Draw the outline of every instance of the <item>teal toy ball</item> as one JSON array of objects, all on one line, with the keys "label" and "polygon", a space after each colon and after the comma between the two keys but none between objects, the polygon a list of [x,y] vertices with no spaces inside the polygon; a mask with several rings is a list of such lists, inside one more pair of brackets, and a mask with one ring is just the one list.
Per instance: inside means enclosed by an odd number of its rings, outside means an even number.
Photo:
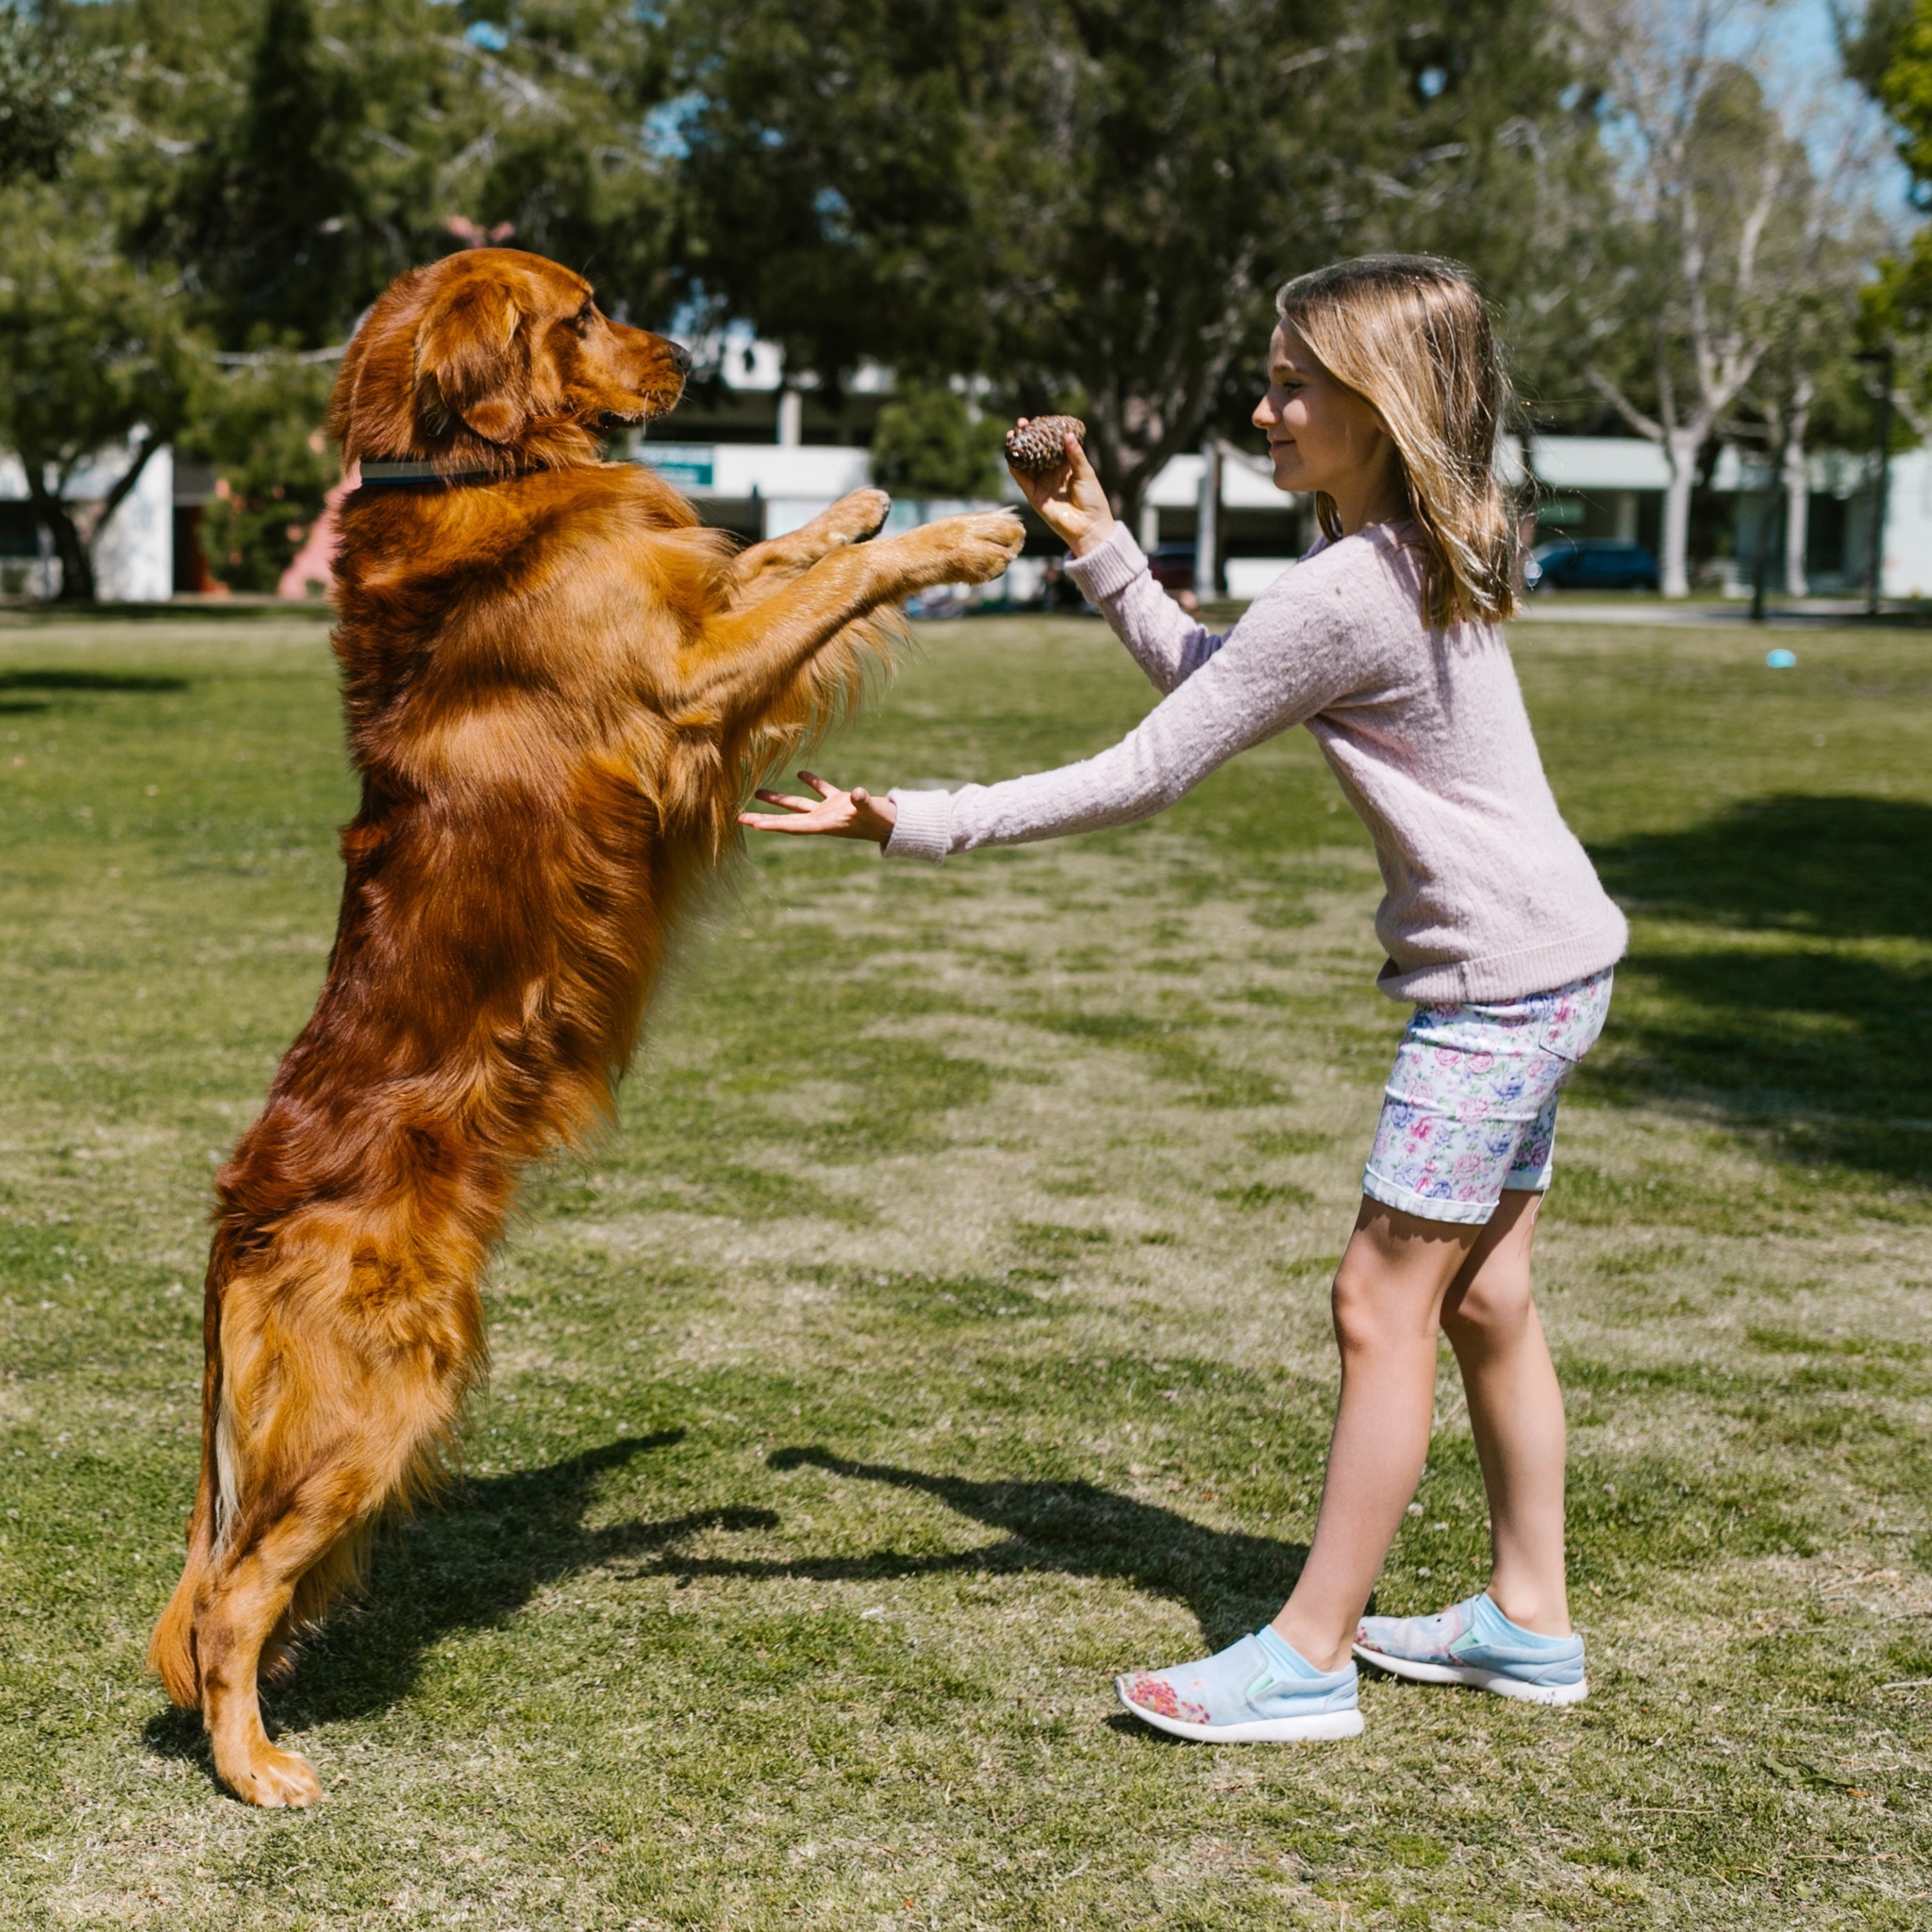
[{"label": "teal toy ball", "polygon": [[1767,668],[1779,669],[1787,669],[1795,667],[1796,658],[1794,653],[1786,648],[1774,648],[1767,653],[1765,660]]}]

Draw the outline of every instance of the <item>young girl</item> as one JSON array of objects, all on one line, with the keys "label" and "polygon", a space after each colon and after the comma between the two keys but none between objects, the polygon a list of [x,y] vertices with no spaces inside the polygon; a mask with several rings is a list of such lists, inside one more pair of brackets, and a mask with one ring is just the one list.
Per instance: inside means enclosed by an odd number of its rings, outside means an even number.
[{"label": "young girl", "polygon": [[[1584,1698],[1584,1647],[1568,1622],[1563,1542],[1565,1432],[1562,1401],[1529,1287],[1536,1209],[1550,1180],[1557,1094],[1601,1030],[1627,929],[1549,791],[1499,624],[1513,613],[1514,522],[1491,462],[1508,394],[1482,301],[1462,270],[1431,258],[1349,260],[1291,282],[1279,293],[1266,394],[1255,410],[1283,491],[1313,491],[1323,540],[1223,637],[1200,629],[1160,591],[1074,438],[1062,471],[1019,483],[1073,554],[1070,571],[1165,697],[1120,745],[1067,769],[954,792],[844,792],[807,774],[815,799],[759,792],[778,811],[743,815],[760,830],[873,839],[890,855],[924,858],[1137,821],[1159,811],[1243,748],[1305,724],[1374,839],[1387,891],[1376,916],[1385,992],[1418,1004],[1398,1051],[1332,1301],[1341,1368],[1339,1406],[1312,1548],[1292,1594],[1273,1624],[1204,1660],[1118,1679],[1125,1708],[1162,1731],[1214,1741],[1353,1737],[1361,1729],[1353,1657],[1398,1675],[1556,1705]],[[1455,1347],[1491,1507],[1493,1564],[1487,1591],[1428,1618],[1364,1617],[1368,1597],[1424,1464],[1432,1414],[1439,1329]]]}]

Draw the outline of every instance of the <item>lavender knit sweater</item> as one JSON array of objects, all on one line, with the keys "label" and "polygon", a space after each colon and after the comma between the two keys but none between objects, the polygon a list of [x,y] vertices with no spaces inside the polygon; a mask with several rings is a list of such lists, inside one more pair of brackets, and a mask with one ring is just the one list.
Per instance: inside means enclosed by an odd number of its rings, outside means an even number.
[{"label": "lavender knit sweater", "polygon": [[1374,841],[1386,891],[1374,925],[1389,958],[1377,982],[1393,998],[1422,1002],[1500,1002],[1563,985],[1613,964],[1624,953],[1628,928],[1553,800],[1501,630],[1473,624],[1434,631],[1421,619],[1421,562],[1410,525],[1377,525],[1315,550],[1268,590],[1224,637],[1198,628],[1155,583],[1134,539],[1118,524],[1108,539],[1069,570],[1165,697],[1122,742],[1078,765],[958,792],[892,791],[898,817],[885,853],[939,862],[951,853],[1134,823],[1162,810],[1235,754],[1297,724],[1307,724]]}]

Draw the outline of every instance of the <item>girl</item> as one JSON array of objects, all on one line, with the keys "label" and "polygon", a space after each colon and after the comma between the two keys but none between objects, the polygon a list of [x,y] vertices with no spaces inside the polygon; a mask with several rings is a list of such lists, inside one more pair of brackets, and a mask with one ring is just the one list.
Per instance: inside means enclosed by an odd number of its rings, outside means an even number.
[{"label": "girl", "polygon": [[[1508,394],[1483,303],[1463,270],[1429,257],[1350,260],[1291,281],[1279,293],[1266,394],[1255,410],[1282,491],[1313,492],[1323,539],[1223,637],[1197,627],[1162,593],[1073,437],[1064,470],[1018,483],[1074,555],[1070,570],[1165,698],[1112,750],[1062,770],[955,792],[848,792],[804,774],[815,799],[759,792],[777,811],[743,815],[758,830],[873,839],[891,856],[923,858],[1137,821],[1161,810],[1234,754],[1298,724],[1307,725],[1374,841],[1387,891],[1376,916],[1385,992],[1418,1004],[1397,1053],[1332,1303],[1342,1376],[1314,1542],[1291,1597],[1272,1624],[1208,1659],[1118,1679],[1125,1708],[1164,1732],[1218,1741],[1306,1740],[1359,1734],[1355,1657],[1394,1674],[1553,1705],[1585,1696],[1584,1646],[1568,1623],[1563,1544],[1565,1429],[1562,1400],[1529,1289],[1536,1209],[1549,1182],[1557,1091],[1601,1031],[1627,928],[1555,806],[1500,630],[1514,609],[1514,516],[1491,467]],[[1362,1614],[1422,1470],[1430,1434],[1439,1328],[1456,1350],[1491,1507],[1493,1569],[1486,1591],[1432,1617],[1400,1620]]]}]

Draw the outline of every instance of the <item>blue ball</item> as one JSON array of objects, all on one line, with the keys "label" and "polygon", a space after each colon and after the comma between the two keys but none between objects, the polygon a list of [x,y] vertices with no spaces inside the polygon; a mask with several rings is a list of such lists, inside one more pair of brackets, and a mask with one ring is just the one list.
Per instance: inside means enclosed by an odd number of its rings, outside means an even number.
[{"label": "blue ball", "polygon": [[1778,669],[1793,668],[1797,660],[1794,653],[1786,648],[1774,648],[1767,653],[1765,662],[1768,668]]}]

